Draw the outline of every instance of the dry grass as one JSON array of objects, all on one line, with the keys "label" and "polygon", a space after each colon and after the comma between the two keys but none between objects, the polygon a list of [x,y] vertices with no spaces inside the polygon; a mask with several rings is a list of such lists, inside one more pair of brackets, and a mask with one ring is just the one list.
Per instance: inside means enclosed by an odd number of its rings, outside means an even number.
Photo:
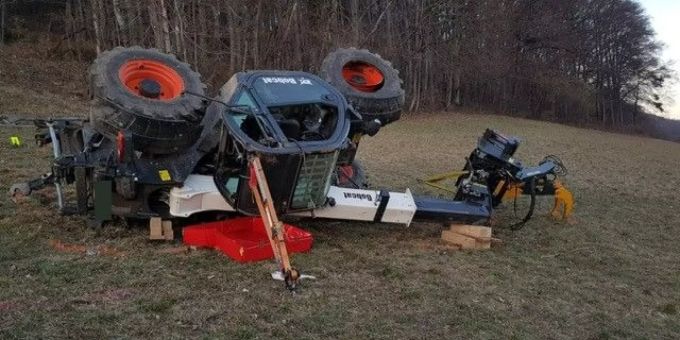
[{"label": "dry grass", "polygon": [[[680,204],[674,189],[680,187],[680,144],[572,128],[552,124],[493,116],[456,114],[410,118],[385,128],[378,136],[362,141],[361,156],[375,185],[428,191],[416,179],[424,175],[461,167],[463,160],[487,125],[526,138],[518,156],[533,163],[548,153],[558,153],[572,170],[567,181],[577,197],[577,225],[569,226],[538,216],[519,232],[496,230],[504,245],[487,252],[457,252],[448,250],[438,242],[440,226],[417,224],[408,229],[399,226],[301,220],[298,224],[314,233],[316,240],[312,253],[294,256],[295,265],[320,279],[306,282],[300,294],[292,295],[267,277],[272,263],[239,265],[210,250],[175,255],[168,251],[173,245],[146,242],[143,230],[112,226],[98,232],[87,229],[81,219],[61,217],[53,212],[48,194],[31,198],[17,206],[0,197],[0,338],[204,337],[239,338],[480,338],[556,339],[673,338],[680,337],[680,263],[678,259]],[[10,182],[37,175],[48,166],[48,150],[29,146],[18,150],[9,148],[6,141],[11,132],[30,138],[32,130],[0,128],[0,187],[4,193]],[[93,247],[104,244],[117,252],[96,255],[59,251],[50,246],[51,239]],[[545,214],[549,202],[543,200],[540,210]]]},{"label": "dry grass", "polygon": [[[567,182],[577,197],[577,225],[562,225],[539,215],[521,231],[495,230],[505,244],[488,252],[454,252],[439,243],[440,226],[420,224],[405,228],[399,226],[303,220],[296,224],[314,232],[316,243],[311,253],[294,256],[294,263],[305,272],[319,276],[319,281],[306,281],[300,294],[292,295],[268,278],[272,263],[239,265],[212,251],[174,253],[175,245],[146,242],[144,230],[114,225],[97,232],[86,228],[83,219],[58,216],[54,211],[49,189],[15,205],[4,195],[10,183],[36,176],[49,168],[49,149],[38,149],[29,144],[33,129],[0,127],[0,338],[284,338],[422,338],[651,339],[680,337],[680,263],[678,259],[680,204],[674,189],[680,186],[680,144],[495,116],[439,114],[410,118],[387,127],[377,137],[364,139],[360,153],[374,186],[401,189],[408,187],[420,193],[436,194],[416,180],[424,175],[459,168],[486,126],[526,138],[518,156],[532,164],[551,152],[560,155],[571,170]],[[71,116],[87,113],[84,63],[53,58],[46,44],[15,44],[0,49],[0,115]],[[19,150],[8,147],[10,134],[20,134],[28,145]],[[538,211],[546,213],[550,202],[543,199]]]},{"label": "dry grass", "polygon": [[83,115],[88,113],[87,100],[86,63],[73,60],[53,54],[49,48],[51,44],[45,40],[38,42],[24,42],[11,44],[0,48],[0,116],[45,117],[57,117]]}]

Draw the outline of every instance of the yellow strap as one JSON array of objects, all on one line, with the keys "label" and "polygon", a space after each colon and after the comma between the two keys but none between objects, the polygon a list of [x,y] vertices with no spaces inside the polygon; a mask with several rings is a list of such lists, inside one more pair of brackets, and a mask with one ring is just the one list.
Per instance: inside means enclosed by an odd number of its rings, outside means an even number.
[{"label": "yellow strap", "polygon": [[445,180],[450,179],[456,179],[462,176],[469,174],[469,171],[452,171],[449,172],[433,175],[425,179],[424,182],[427,185],[441,190],[454,193],[455,191],[439,183]]}]

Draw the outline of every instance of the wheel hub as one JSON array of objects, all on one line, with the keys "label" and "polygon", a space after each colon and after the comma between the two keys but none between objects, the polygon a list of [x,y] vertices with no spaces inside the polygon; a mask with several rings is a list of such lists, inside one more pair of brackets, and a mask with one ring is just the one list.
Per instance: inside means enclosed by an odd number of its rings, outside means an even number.
[{"label": "wheel hub", "polygon": [[139,94],[147,98],[156,99],[160,96],[161,92],[161,86],[157,81],[149,79],[145,79],[140,82],[139,87]]},{"label": "wheel hub", "polygon": [[353,61],[344,65],[342,72],[343,77],[348,84],[357,90],[363,92],[375,92],[381,89],[384,84],[384,76],[378,67],[368,63],[357,61]]},{"label": "wheel hub", "polygon": [[351,82],[358,84],[366,84],[367,82],[365,77],[361,75],[355,75],[351,77]]},{"label": "wheel hub", "polygon": [[134,95],[162,101],[172,101],[180,97],[185,88],[185,83],[182,77],[174,68],[167,64],[156,60],[146,59],[130,60],[123,64],[119,71],[119,78],[125,88]]}]

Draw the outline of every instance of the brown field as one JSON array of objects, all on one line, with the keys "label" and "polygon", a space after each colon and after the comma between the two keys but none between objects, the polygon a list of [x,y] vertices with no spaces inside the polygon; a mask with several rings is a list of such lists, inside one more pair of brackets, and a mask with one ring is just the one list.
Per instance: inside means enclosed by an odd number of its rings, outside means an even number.
[{"label": "brown field", "polygon": [[[143,229],[112,225],[100,231],[89,230],[82,219],[62,217],[54,212],[49,190],[15,205],[4,195],[11,182],[39,175],[49,165],[49,150],[29,145],[16,150],[8,146],[8,136],[18,132],[28,143],[33,129],[1,127],[0,137],[0,338],[269,338],[382,338],[651,339],[680,337],[680,202],[676,191],[680,184],[680,144],[580,129],[540,122],[486,115],[436,114],[406,119],[384,129],[377,137],[364,139],[360,153],[374,186],[435,194],[417,181],[427,174],[460,168],[484,128],[491,127],[525,138],[518,156],[532,164],[551,152],[561,156],[571,171],[566,181],[577,197],[576,225],[555,222],[546,217],[550,199],[540,200],[538,216],[517,232],[497,227],[495,232],[504,244],[486,252],[454,252],[439,242],[439,225],[416,224],[411,227],[323,221],[301,221],[296,223],[316,235],[313,252],[294,256],[294,263],[305,272],[318,276],[317,281],[304,281],[300,293],[293,295],[268,277],[272,263],[238,264],[211,250],[174,254],[171,249],[179,244],[148,243]],[[85,245],[90,252],[55,246],[55,242]]]}]

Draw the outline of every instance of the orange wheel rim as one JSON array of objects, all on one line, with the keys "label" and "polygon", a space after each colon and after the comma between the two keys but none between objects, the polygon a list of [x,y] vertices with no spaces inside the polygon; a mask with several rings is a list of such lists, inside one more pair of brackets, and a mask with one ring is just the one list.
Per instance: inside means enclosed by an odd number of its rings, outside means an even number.
[{"label": "orange wheel rim", "polygon": [[359,91],[366,92],[375,92],[382,88],[384,81],[384,75],[378,68],[373,65],[364,62],[357,61],[348,63],[344,66],[342,71],[343,77],[348,84]]},{"label": "orange wheel rim", "polygon": [[[171,101],[181,96],[185,88],[184,81],[177,71],[163,63],[153,60],[140,59],[129,61],[122,65],[119,72],[119,78],[128,91],[138,96],[148,98],[164,101]],[[153,89],[152,93],[144,91],[142,84],[151,84]]]}]

